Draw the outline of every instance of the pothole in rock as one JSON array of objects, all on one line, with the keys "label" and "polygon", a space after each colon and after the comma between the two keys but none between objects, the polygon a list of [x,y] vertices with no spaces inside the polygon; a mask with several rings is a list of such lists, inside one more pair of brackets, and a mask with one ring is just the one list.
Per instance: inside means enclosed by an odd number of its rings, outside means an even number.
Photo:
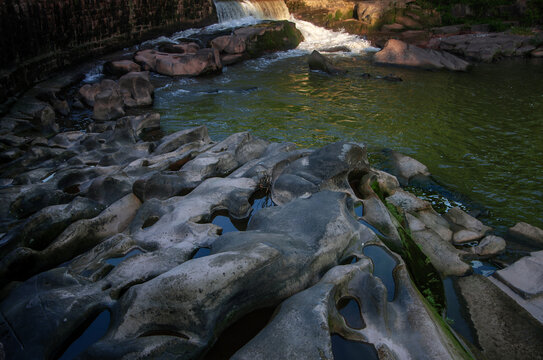
[{"label": "pothole in rock", "polygon": [[252,205],[252,209],[251,216],[258,212],[259,210],[270,207],[276,206],[276,205],[272,200],[270,194],[263,191],[259,191],[254,194],[253,195],[249,201]]},{"label": "pothole in rock", "polygon": [[212,224],[219,226],[223,229],[221,234],[238,231],[245,231],[250,220],[257,212],[264,208],[276,206],[269,195],[270,194],[263,191],[258,191],[252,195],[249,201],[251,205],[252,209],[249,216],[243,219],[237,219],[230,216],[228,212],[223,210],[213,213],[212,218]]},{"label": "pothole in rock", "polygon": [[213,214],[211,223],[215,225],[220,226],[222,229],[221,235],[229,232],[244,231],[246,230],[249,218],[243,219],[237,219],[230,217],[228,211],[218,211]]},{"label": "pothole in rock", "polygon": [[274,312],[275,308],[273,307],[268,307],[266,308],[258,309],[246,315],[225,329],[215,343],[205,355],[202,360],[230,359],[234,353],[240,349],[258,334],[267,324],[270,320]]},{"label": "pothole in rock", "polygon": [[332,352],[335,360],[352,360],[356,359],[373,360],[379,360],[378,354],[374,346],[371,344],[349,340],[348,340],[337,334],[331,334]]},{"label": "pothole in rock", "polygon": [[357,204],[355,204],[354,210],[357,217],[359,218],[363,217],[363,204],[361,203]]},{"label": "pothole in rock", "polygon": [[471,265],[474,272],[475,273],[488,277],[492,275],[497,269],[498,268],[488,262],[477,260],[473,260],[475,261],[471,261]]},{"label": "pothole in rock", "polygon": [[108,310],[103,310],[89,325],[89,322],[84,323],[79,330],[74,333],[74,336],[69,339],[66,343],[69,344],[58,359],[63,360],[75,359],[83,352],[93,344],[102,338],[106,333],[109,327],[111,314]]},{"label": "pothole in rock", "polygon": [[381,279],[387,290],[387,301],[393,301],[395,294],[395,283],[393,275],[393,271],[397,264],[396,259],[380,246],[376,245],[369,245],[364,247],[363,252],[365,256],[369,257],[372,261],[374,266],[373,269],[373,275]]},{"label": "pothole in rock", "polygon": [[475,334],[468,318],[468,314],[465,313],[465,307],[461,304],[459,296],[457,292],[457,288],[455,287],[453,278],[448,277],[443,280],[444,289],[446,300],[446,321],[452,328],[455,331],[464,338],[474,344],[475,342]]},{"label": "pothole in rock", "polygon": [[130,251],[125,255],[120,257],[116,257],[105,259],[105,263],[115,266],[119,265],[121,262],[127,259],[136,255],[144,253],[143,252],[143,251],[139,249],[134,249]]},{"label": "pothole in rock", "polygon": [[211,251],[211,249],[207,247],[201,247],[203,248],[198,248],[194,254],[194,255],[191,256],[191,259],[194,259],[210,255]]},{"label": "pothole in rock", "polygon": [[355,329],[362,329],[365,327],[365,323],[361,313],[360,305],[356,299],[351,297],[342,297],[336,305],[338,312],[342,315],[348,327]]}]

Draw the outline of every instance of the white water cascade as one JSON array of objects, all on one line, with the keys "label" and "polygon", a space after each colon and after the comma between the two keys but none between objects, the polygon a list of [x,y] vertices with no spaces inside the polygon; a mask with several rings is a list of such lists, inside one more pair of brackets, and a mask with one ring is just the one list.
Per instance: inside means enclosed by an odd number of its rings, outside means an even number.
[{"label": "white water cascade", "polygon": [[219,24],[223,24],[246,21],[248,23],[260,20],[289,20],[295,23],[297,28],[303,35],[305,40],[298,46],[297,50],[301,50],[305,52],[315,50],[321,51],[341,46],[349,49],[351,53],[361,53],[365,52],[378,51],[379,49],[372,47],[368,41],[358,36],[347,33],[343,31],[333,31],[317,26],[305,21],[294,19],[290,14],[283,0],[215,0]]},{"label": "white water cascade", "polygon": [[219,22],[221,23],[248,17],[265,20],[284,20],[289,19],[290,15],[288,9],[283,0],[255,0],[251,1],[247,0],[216,0],[215,3]]}]

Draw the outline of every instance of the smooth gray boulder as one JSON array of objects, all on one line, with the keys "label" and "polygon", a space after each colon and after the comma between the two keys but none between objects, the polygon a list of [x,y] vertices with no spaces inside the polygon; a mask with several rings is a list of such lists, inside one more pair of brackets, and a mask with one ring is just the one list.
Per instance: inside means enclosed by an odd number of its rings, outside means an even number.
[{"label": "smooth gray boulder", "polygon": [[504,239],[500,237],[493,235],[488,235],[481,240],[476,246],[469,248],[470,252],[476,255],[481,259],[492,257],[500,254],[504,252],[506,248],[506,243]]},{"label": "smooth gray boulder", "polygon": [[374,55],[374,60],[377,64],[413,67],[425,69],[443,69],[455,71],[467,71],[470,65],[469,63],[447,52],[420,48],[395,39],[388,40],[383,49]]},{"label": "smooth gray boulder", "polygon": [[427,167],[414,158],[408,156],[393,150],[386,150],[385,153],[388,159],[386,163],[387,171],[396,177],[400,184],[403,186],[409,185],[410,181],[417,178],[425,178],[431,175]]}]

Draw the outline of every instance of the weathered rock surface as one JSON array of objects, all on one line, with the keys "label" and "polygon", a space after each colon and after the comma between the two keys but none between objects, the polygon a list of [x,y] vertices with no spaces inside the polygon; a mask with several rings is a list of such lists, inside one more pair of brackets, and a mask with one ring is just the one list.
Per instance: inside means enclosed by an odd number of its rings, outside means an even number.
[{"label": "weathered rock surface", "polygon": [[539,251],[532,253],[528,256],[522,258],[504,269],[497,271],[495,276],[510,287],[511,289],[519,294],[526,299],[537,297],[543,294],[543,251]]},{"label": "weathered rock surface", "polygon": [[374,55],[374,61],[379,64],[404,66],[411,67],[415,67],[425,69],[445,69],[455,71],[466,71],[469,67],[469,63],[451,54],[444,51],[439,51],[428,49],[423,49],[403,42],[399,40],[392,39],[387,41],[384,48]]},{"label": "weathered rock surface", "polygon": [[388,159],[386,165],[387,170],[396,177],[400,184],[404,186],[408,185],[411,179],[412,180],[423,178],[430,176],[428,168],[417,160],[393,150],[386,150],[385,153]]},{"label": "weathered rock surface", "polygon": [[136,53],[134,59],[142,65],[143,69],[153,71],[163,75],[174,76],[196,76],[221,72],[222,66],[218,52],[212,49],[202,49],[194,53],[176,54],[164,53],[153,50],[143,50]]},{"label": "weathered rock surface", "polygon": [[308,63],[310,70],[317,71],[321,71],[333,75],[342,74],[346,73],[346,70],[340,68],[335,66],[324,56],[317,51],[315,49],[310,55],[308,59]]},{"label": "weathered rock surface", "polygon": [[153,101],[154,86],[149,81],[149,72],[131,72],[119,78],[119,85],[121,93],[123,97],[124,104],[129,107],[151,105]]},{"label": "weathered rock surface", "polygon": [[543,331],[541,331],[541,324],[537,321],[524,309],[486,278],[480,275],[474,275],[457,279],[461,295],[466,302],[469,316],[476,330],[476,341],[480,347],[485,357],[495,359],[505,359],[520,358],[541,359],[543,352]]},{"label": "weathered rock surface", "polygon": [[543,230],[539,228],[523,222],[520,222],[508,230],[507,235],[507,239],[532,247],[536,249],[543,249]]},{"label": "weathered rock surface", "polygon": [[128,73],[133,72],[141,72],[141,67],[137,64],[130,60],[119,60],[117,61],[109,61],[103,64],[103,72],[106,74],[118,76],[122,76]]},{"label": "weathered rock surface", "polygon": [[429,45],[430,47],[455,54],[471,60],[486,62],[491,62],[502,56],[508,57],[511,56],[526,56],[536,48],[530,44],[530,37],[503,33],[486,33],[484,34],[468,34],[451,36],[433,39]]}]

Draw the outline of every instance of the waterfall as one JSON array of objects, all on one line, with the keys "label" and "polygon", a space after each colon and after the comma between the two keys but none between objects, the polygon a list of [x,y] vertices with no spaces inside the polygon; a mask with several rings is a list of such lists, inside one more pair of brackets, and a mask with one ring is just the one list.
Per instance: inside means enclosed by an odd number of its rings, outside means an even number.
[{"label": "waterfall", "polygon": [[219,23],[235,20],[248,17],[265,20],[287,20],[290,16],[288,9],[283,0],[215,0],[214,2],[216,7]]}]

